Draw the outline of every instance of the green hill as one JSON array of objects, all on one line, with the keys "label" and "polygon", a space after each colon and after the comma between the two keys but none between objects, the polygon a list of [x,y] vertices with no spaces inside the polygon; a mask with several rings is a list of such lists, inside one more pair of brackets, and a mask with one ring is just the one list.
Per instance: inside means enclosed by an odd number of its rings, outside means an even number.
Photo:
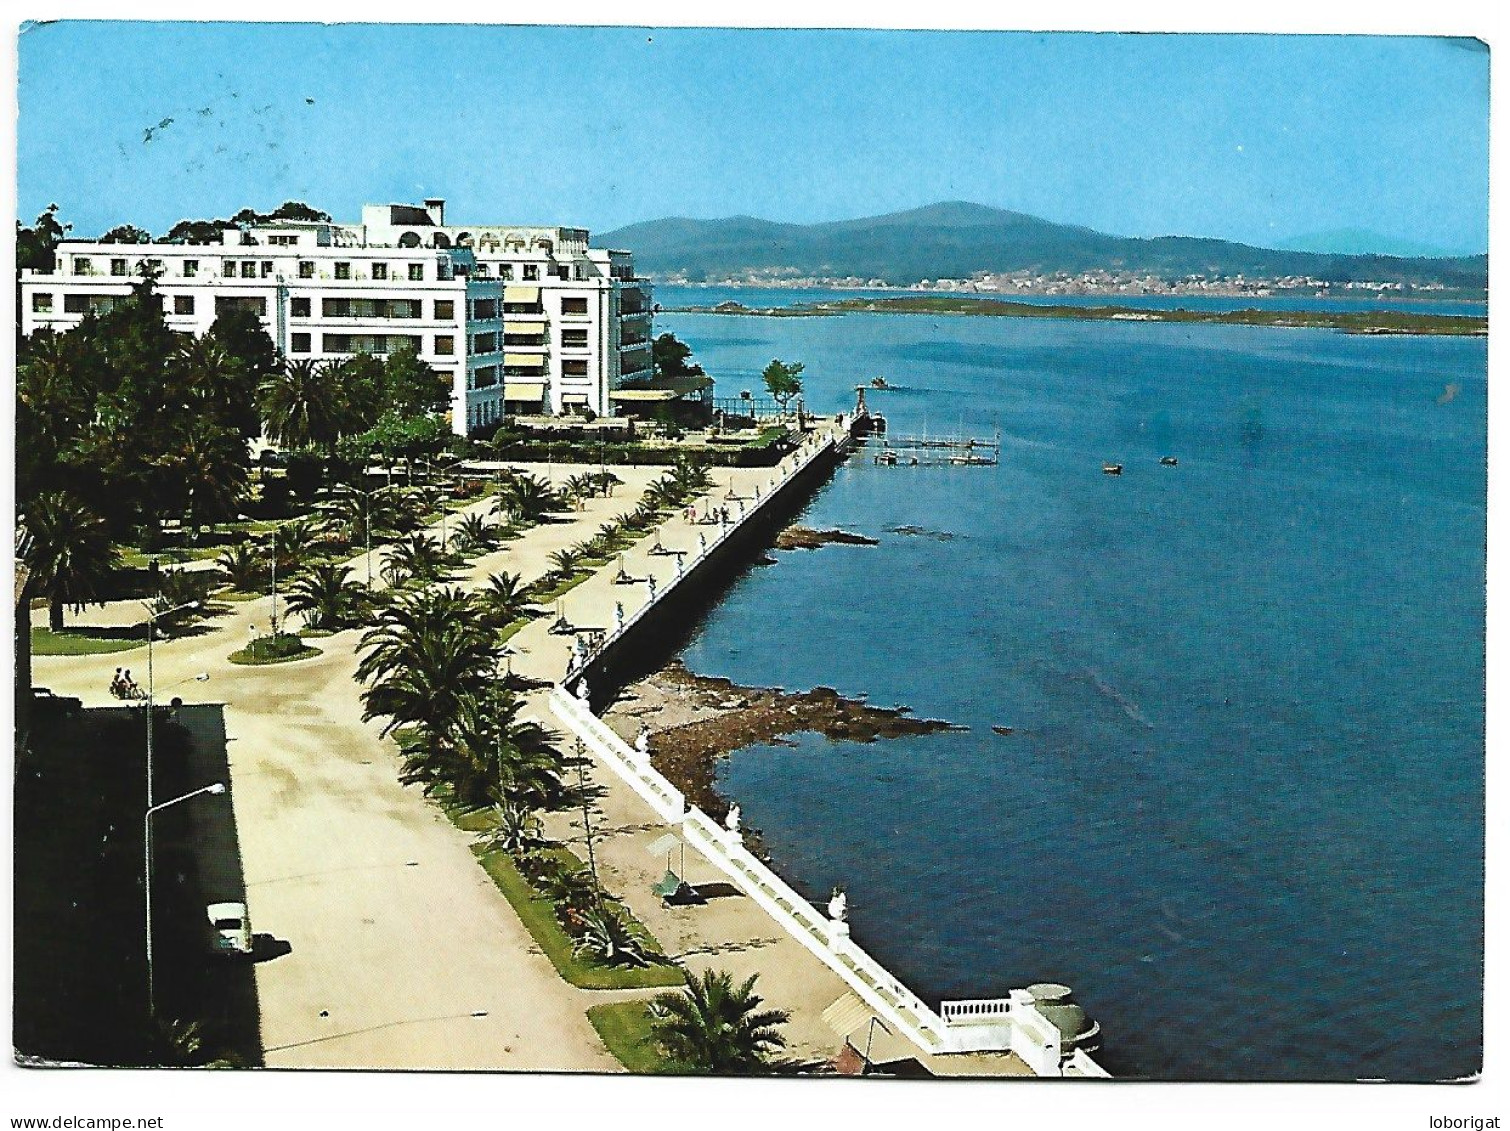
[{"label": "green hill", "polygon": [[800,276],[877,278],[898,286],[936,278],[963,278],[982,271],[1082,272],[1099,269],[1153,274],[1168,280],[1187,276],[1268,278],[1308,276],[1333,282],[1368,281],[1442,285],[1475,292],[1487,286],[1487,257],[1408,258],[1376,254],[1348,255],[1259,248],[1223,240],[1176,236],[1149,238],[1121,237],[968,202],[947,202],[887,215],[809,225],[781,223],[744,216],[713,220],[673,218],[638,223],[599,235],[594,243],[634,251],[638,268],[650,276],[682,275],[694,282],[744,277],[753,272],[784,270]]}]

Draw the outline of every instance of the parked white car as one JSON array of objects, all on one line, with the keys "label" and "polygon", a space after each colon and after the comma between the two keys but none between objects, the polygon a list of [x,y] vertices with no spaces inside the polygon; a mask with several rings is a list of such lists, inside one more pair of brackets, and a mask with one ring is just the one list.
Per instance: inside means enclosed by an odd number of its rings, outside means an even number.
[{"label": "parked white car", "polygon": [[246,905],[240,902],[222,902],[207,905],[207,916],[211,931],[211,946],[215,953],[233,956],[251,955],[253,948],[252,935]]}]

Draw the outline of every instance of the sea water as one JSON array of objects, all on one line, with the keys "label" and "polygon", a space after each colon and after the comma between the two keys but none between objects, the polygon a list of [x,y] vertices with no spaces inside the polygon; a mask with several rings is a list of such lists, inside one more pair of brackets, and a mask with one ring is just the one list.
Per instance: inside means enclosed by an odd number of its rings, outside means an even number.
[{"label": "sea water", "polygon": [[[1220,1079],[1444,1079],[1476,1072],[1481,1061],[1487,355],[1483,338],[1370,336],[1265,327],[888,315],[796,319],[663,314],[656,325],[688,341],[724,396],[760,388],[759,371],[773,358],[804,361],[807,404],[824,413],[853,407],[855,385],[881,375],[896,388],[867,394],[895,434],[1001,436],[998,467],[878,467],[861,450],[817,493],[801,522],[873,535],[881,544],[789,552],[744,574],[697,631],[684,656],[695,671],[792,689],[825,685],[969,728],[864,745],[807,736],[730,755],[718,774],[789,880],[816,898],[844,885],[856,939],[926,999],[990,997],[1041,979],[1066,982],[1104,1032],[1103,1063],[1117,1075]],[[746,292],[661,288],[657,302],[748,300]]]}]

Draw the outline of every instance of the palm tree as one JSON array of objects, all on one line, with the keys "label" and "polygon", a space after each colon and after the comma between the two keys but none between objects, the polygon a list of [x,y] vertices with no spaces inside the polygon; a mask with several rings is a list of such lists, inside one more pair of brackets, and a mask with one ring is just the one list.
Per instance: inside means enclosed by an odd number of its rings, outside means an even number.
[{"label": "palm tree", "polygon": [[65,605],[80,613],[87,603],[104,603],[104,587],[120,564],[118,554],[110,540],[106,522],[72,494],[60,491],[40,495],[22,509],[28,537],[23,546],[23,557],[37,590],[49,601],[49,626],[54,633],[62,630]]},{"label": "palm tree", "polygon": [[580,548],[575,546],[561,549],[552,553],[550,559],[553,568],[552,573],[561,580],[566,580],[572,577],[580,566],[584,556]]},{"label": "palm tree", "polygon": [[318,542],[318,535],[314,525],[310,520],[300,518],[283,522],[272,531],[271,548],[280,570],[288,571],[296,568],[312,555]]},{"label": "palm tree", "polygon": [[560,506],[561,500],[545,481],[532,474],[523,474],[514,477],[504,484],[495,503],[495,512],[510,522],[535,523]]},{"label": "palm tree", "polygon": [[287,608],[302,614],[306,626],[316,629],[337,629],[345,627],[362,611],[366,589],[351,578],[351,571],[347,566],[335,563],[321,563],[313,566],[294,581],[287,596]]},{"label": "palm tree", "polygon": [[299,360],[287,364],[263,383],[259,391],[259,403],[268,436],[284,447],[319,447],[331,452],[342,431],[345,412],[336,373],[328,367],[319,366],[308,360]]},{"label": "palm tree", "polygon": [[173,449],[162,457],[162,464],[182,486],[182,499],[184,514],[192,538],[196,535],[200,526],[234,515],[248,488],[248,470],[245,441],[233,429],[216,424],[210,417],[195,420]]},{"label": "palm tree", "polygon": [[519,575],[505,572],[491,574],[486,585],[477,595],[487,623],[493,627],[501,630],[522,616],[529,602],[526,588]]},{"label": "palm tree", "polygon": [[457,802],[471,809],[514,802],[529,810],[558,808],[567,803],[568,795],[563,779],[563,757],[555,744],[557,736],[537,723],[518,717],[523,703],[511,692],[493,685],[485,692],[461,699],[441,742],[455,755],[449,762],[452,788]]},{"label": "palm tree", "polygon": [[382,611],[375,626],[363,635],[359,645],[365,654],[357,669],[357,678],[366,681],[395,672],[405,664],[415,641],[453,627],[464,627],[475,633],[479,641],[487,643],[490,635],[485,629],[471,595],[456,587],[436,587],[404,595]]},{"label": "palm tree", "polygon": [[217,559],[217,563],[225,580],[232,588],[245,592],[251,592],[259,588],[267,571],[268,562],[265,554],[251,541],[243,541],[223,548]]},{"label": "palm tree", "polygon": [[401,782],[422,784],[427,795],[442,785],[454,788],[471,780],[470,767],[458,765],[458,754],[447,738],[466,702],[482,697],[491,683],[494,659],[491,647],[469,625],[453,623],[405,641],[401,665],[387,672],[362,693],[364,701],[364,721],[383,716],[388,720],[381,731],[385,735],[408,723],[420,728],[420,741],[407,752]]},{"label": "palm tree", "polygon": [[448,564],[448,558],[436,540],[422,532],[417,532],[392,544],[386,557],[384,569],[384,577],[396,576],[406,579],[432,581],[440,578]]},{"label": "palm tree", "polygon": [[364,545],[370,533],[375,539],[400,531],[406,511],[400,496],[380,488],[370,492],[351,490],[343,491],[338,498],[334,519],[352,547]]},{"label": "palm tree", "polygon": [[759,1010],[763,999],[752,991],[758,975],[754,975],[736,988],[728,972],[710,970],[690,978],[684,992],[658,995],[651,1005],[651,1035],[667,1055],[693,1071],[714,1074],[751,1074],[766,1071],[766,1054],[785,1047],[785,1040],[777,1028],[791,1018],[784,1010]]},{"label": "palm tree", "polygon": [[463,516],[457,523],[452,537],[462,547],[469,551],[478,551],[490,548],[496,541],[496,528],[487,523],[482,514],[473,513]]}]

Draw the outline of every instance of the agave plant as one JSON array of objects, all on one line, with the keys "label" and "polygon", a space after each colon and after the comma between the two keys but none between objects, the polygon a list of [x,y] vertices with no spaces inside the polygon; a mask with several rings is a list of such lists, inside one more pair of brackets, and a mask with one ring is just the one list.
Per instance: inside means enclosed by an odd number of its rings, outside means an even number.
[{"label": "agave plant", "polygon": [[515,801],[508,801],[492,807],[490,815],[491,824],[479,837],[479,842],[491,851],[500,851],[518,860],[544,843],[542,821],[524,805]]},{"label": "agave plant", "polygon": [[619,913],[605,906],[588,911],[580,917],[580,933],[573,948],[575,954],[589,956],[605,965],[646,967],[651,964],[645,943],[630,929],[627,920]]}]

